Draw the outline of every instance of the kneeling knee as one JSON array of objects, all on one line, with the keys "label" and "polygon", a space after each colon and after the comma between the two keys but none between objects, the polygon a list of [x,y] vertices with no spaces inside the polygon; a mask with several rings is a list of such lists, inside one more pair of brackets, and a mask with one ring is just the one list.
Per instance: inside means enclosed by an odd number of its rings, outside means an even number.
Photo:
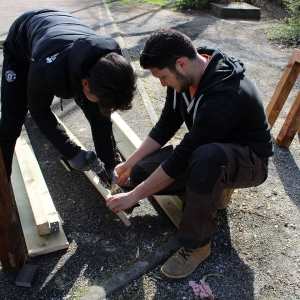
[{"label": "kneeling knee", "polygon": [[222,165],[227,165],[228,161],[227,156],[223,150],[221,148],[214,144],[207,144],[201,146],[197,148],[191,156],[189,162],[189,166],[196,166],[199,168],[203,169],[207,168],[209,169],[214,168],[214,166],[218,167]]}]

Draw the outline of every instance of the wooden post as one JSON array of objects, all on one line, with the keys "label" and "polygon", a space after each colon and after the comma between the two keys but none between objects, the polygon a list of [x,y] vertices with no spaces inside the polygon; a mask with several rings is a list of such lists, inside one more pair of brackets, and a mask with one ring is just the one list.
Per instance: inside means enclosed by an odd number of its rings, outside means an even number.
[{"label": "wooden post", "polygon": [[18,215],[14,201],[12,191],[8,182],[3,159],[2,154],[1,147],[0,149],[0,260],[2,267],[3,271],[18,272],[22,267],[26,260],[27,253],[20,224]]},{"label": "wooden post", "polygon": [[[272,128],[292,88],[300,73],[300,50],[294,49],[293,53],[281,78],[269,103],[266,109],[266,114],[271,128]],[[293,104],[277,138],[276,142],[279,146],[287,148],[289,147],[297,131],[300,135],[300,92],[299,92]]]},{"label": "wooden post", "polygon": [[266,109],[267,118],[271,128],[272,128],[285,102],[298,76],[300,72],[300,50],[296,49],[295,48],[291,56],[283,74],[279,82],[269,103]]},{"label": "wooden post", "polygon": [[276,141],[277,144],[282,147],[289,148],[290,145],[296,133],[300,127],[300,92],[298,92],[298,94],[283,125],[282,126],[281,130],[278,135]]}]

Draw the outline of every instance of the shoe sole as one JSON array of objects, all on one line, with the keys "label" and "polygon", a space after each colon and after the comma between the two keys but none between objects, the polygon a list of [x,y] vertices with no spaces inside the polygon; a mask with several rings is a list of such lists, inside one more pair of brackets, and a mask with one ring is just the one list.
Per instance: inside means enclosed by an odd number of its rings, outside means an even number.
[{"label": "shoe sole", "polygon": [[210,250],[203,260],[202,260],[196,268],[192,271],[187,274],[180,276],[171,276],[164,272],[162,268],[164,267],[161,267],[160,271],[161,275],[168,279],[174,280],[178,280],[183,279],[187,277],[193,273],[197,268],[211,253],[211,248]]}]

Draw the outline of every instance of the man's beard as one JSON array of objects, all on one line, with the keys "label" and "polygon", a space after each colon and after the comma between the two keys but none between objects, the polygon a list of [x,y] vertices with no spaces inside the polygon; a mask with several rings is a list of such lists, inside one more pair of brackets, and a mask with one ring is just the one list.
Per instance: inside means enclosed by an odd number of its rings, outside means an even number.
[{"label": "man's beard", "polygon": [[182,93],[187,90],[190,89],[188,88],[194,84],[194,81],[191,75],[189,76],[187,76],[183,75],[176,70],[175,71],[176,78],[180,87],[178,88],[181,90],[177,90],[178,93]]}]

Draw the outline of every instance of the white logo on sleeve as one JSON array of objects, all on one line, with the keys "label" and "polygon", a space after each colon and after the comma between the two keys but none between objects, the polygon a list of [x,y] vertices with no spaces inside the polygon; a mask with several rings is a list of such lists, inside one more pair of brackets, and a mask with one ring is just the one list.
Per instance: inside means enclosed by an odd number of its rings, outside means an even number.
[{"label": "white logo on sleeve", "polygon": [[9,70],[5,72],[5,75],[7,82],[13,82],[16,78],[16,73],[11,70]]},{"label": "white logo on sleeve", "polygon": [[52,63],[57,57],[59,54],[58,52],[57,54],[55,54],[51,56],[46,58],[46,62],[48,63]]}]

